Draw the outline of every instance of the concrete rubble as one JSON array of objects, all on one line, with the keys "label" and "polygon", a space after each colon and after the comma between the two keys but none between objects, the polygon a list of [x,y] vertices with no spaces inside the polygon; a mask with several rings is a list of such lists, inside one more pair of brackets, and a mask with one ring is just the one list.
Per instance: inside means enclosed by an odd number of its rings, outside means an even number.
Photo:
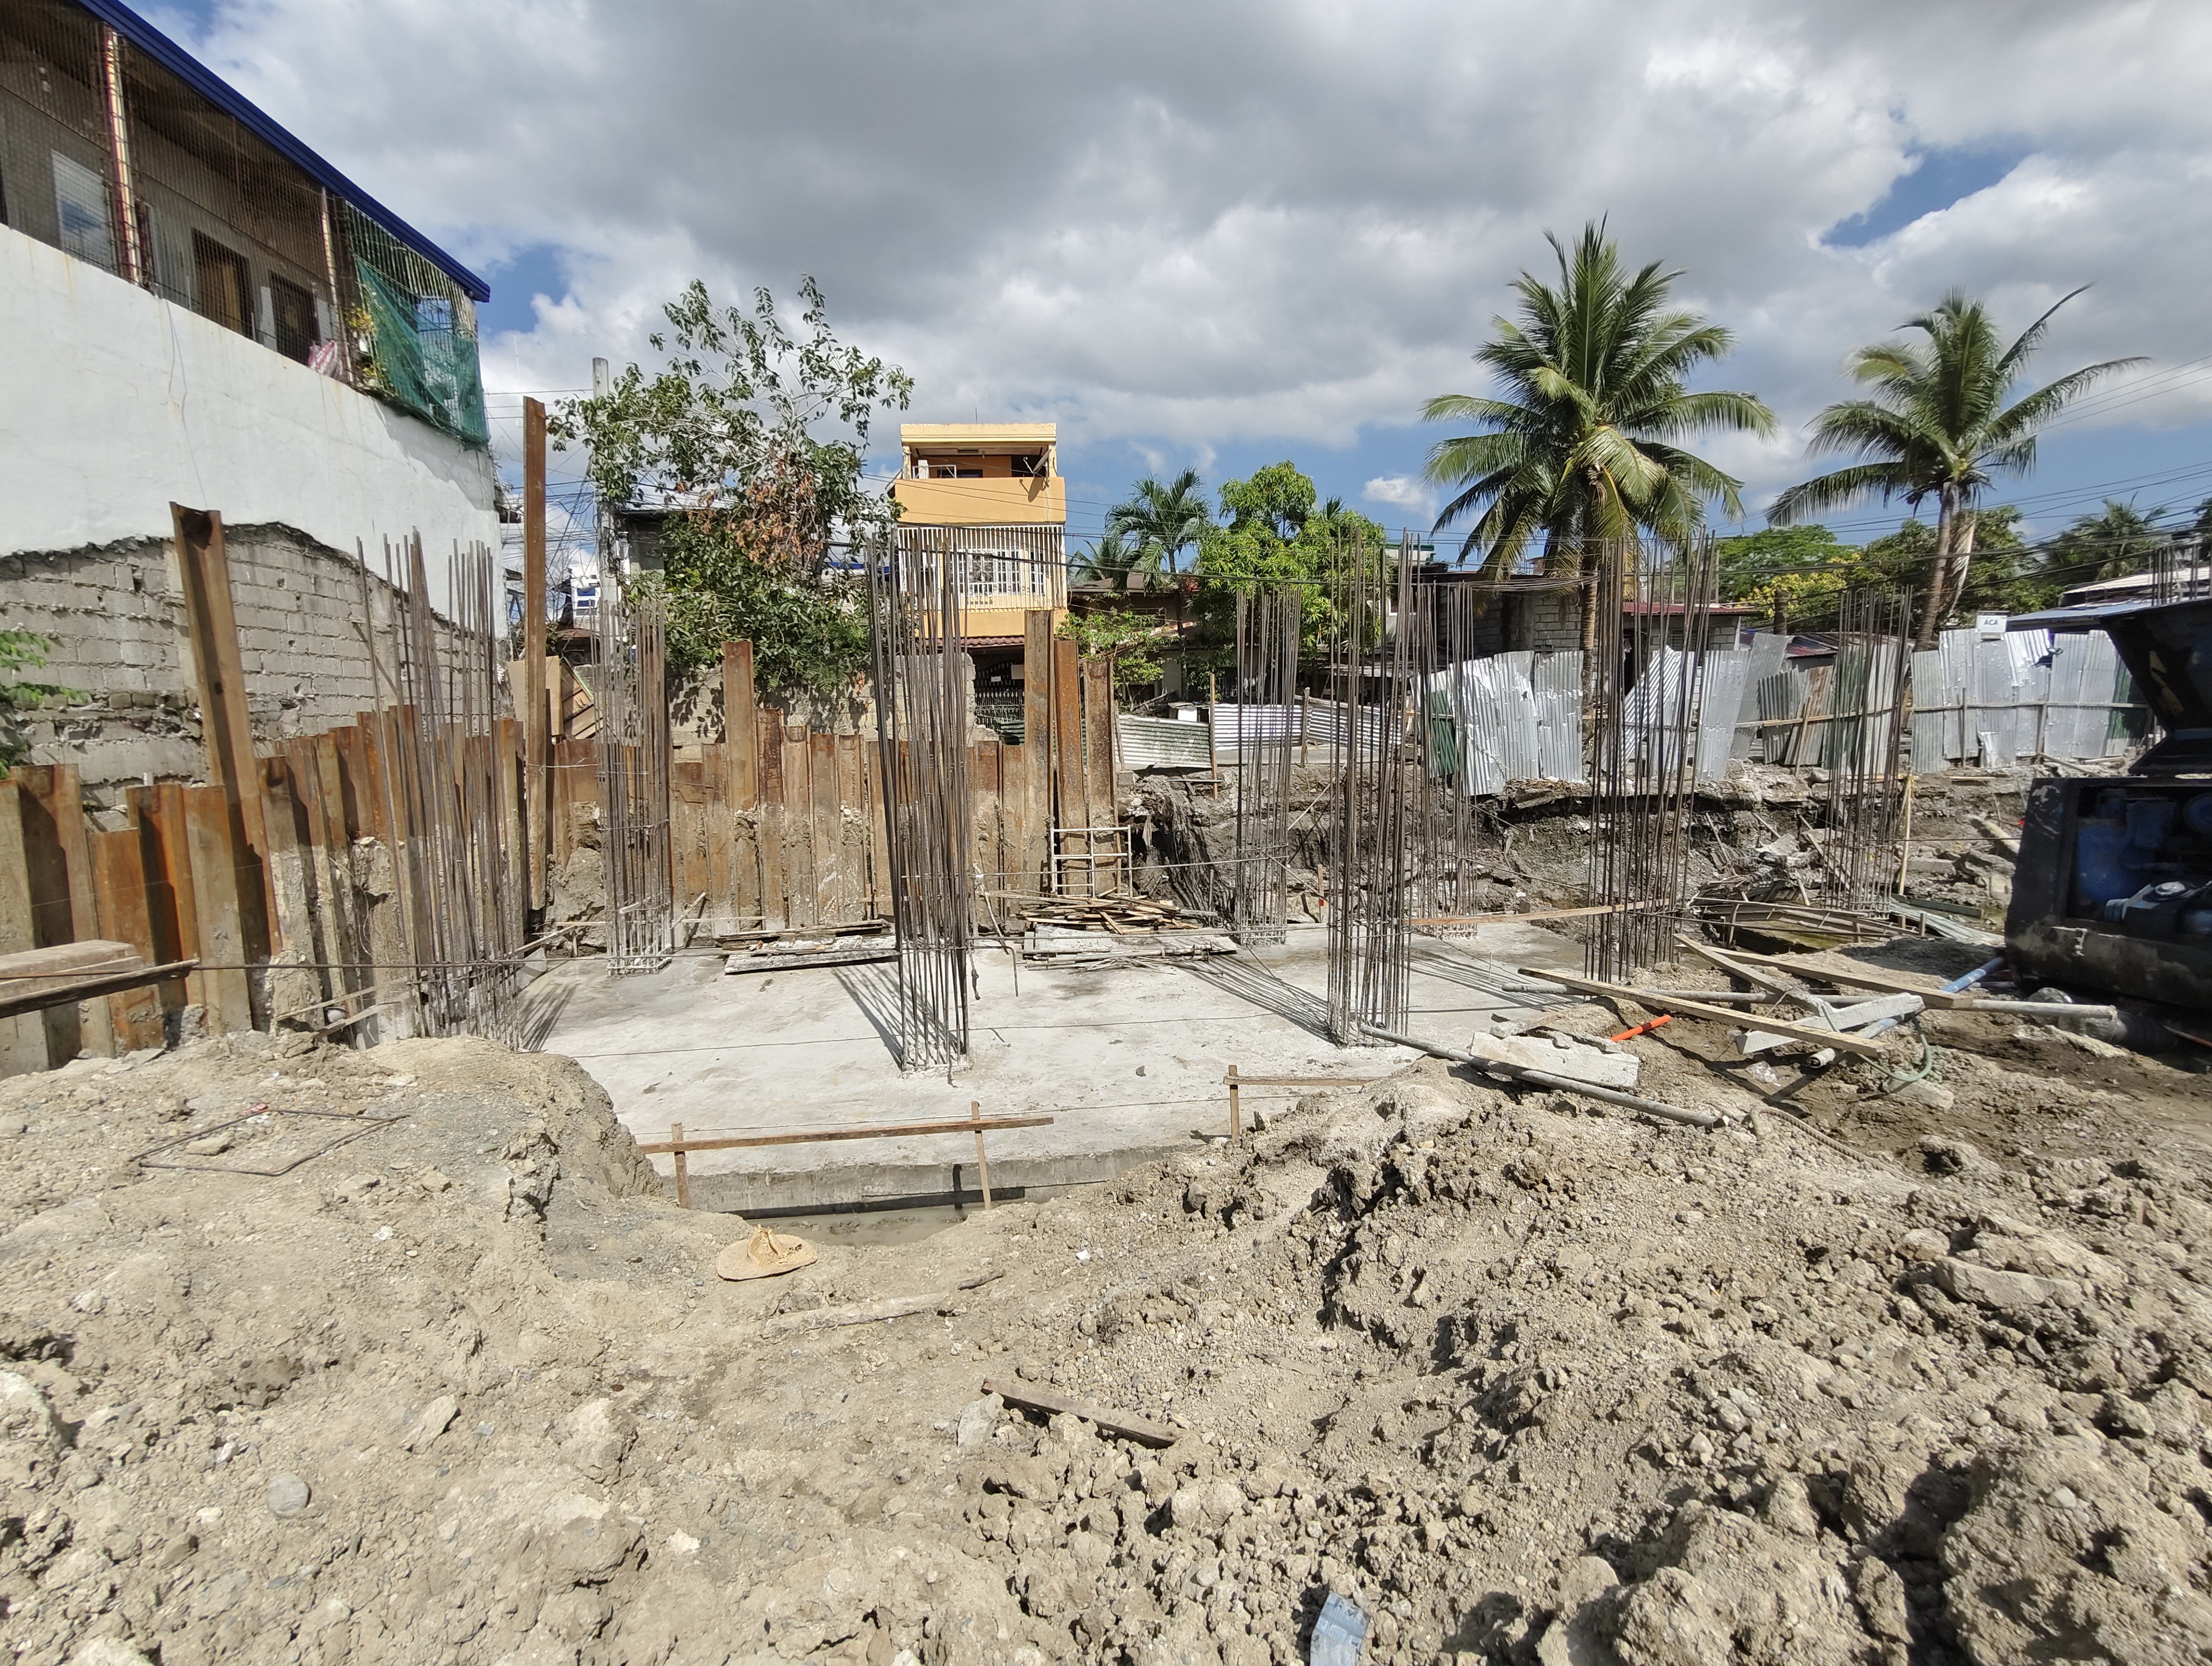
[{"label": "concrete rubble", "polygon": [[[1773,1104],[1717,1029],[1631,1041],[1643,1091],[1723,1113],[1716,1131],[1660,1127],[1426,1062],[1280,1110],[1244,1150],[1201,1146],[1048,1202],[1012,1205],[895,1248],[823,1241],[818,1263],[783,1279],[726,1286],[710,1267],[742,1222],[674,1209],[599,1088],[572,1063],[468,1042],[406,1042],[362,1053],[246,1035],[0,1085],[0,1596],[18,1659],[86,1662],[1304,1662],[1329,1596],[1365,1620],[1370,1662],[2172,1662],[2212,1651],[2207,1395],[2212,1395],[2212,1172],[2196,1139],[2203,1079],[2157,1060],[2091,1056],[2062,1030],[1966,1012],[1933,1015],[1944,1111],[1876,1092],[1883,1067],[1844,1061]],[[1164,1450],[1009,1403],[1030,1388],[1178,1431]],[[308,1160],[285,1108],[398,1117]],[[133,1165],[131,1155],[179,1139],[210,1151],[176,1170]],[[899,1295],[904,1316],[809,1323]]]}]

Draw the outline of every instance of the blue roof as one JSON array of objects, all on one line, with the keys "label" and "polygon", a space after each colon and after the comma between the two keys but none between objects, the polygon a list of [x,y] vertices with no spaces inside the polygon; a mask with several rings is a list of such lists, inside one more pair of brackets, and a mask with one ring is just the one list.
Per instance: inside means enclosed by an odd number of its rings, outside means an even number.
[{"label": "blue roof", "polygon": [[330,192],[339,196],[445,273],[476,302],[487,301],[491,295],[488,284],[370,196],[249,100],[118,0],[76,0],[83,8],[106,23],[130,43],[228,114]]}]

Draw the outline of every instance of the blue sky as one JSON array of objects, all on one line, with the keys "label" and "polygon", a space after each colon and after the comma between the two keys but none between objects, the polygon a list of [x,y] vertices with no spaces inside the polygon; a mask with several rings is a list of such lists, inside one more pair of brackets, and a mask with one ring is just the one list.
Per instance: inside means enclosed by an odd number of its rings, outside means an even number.
[{"label": "blue sky", "polygon": [[[1685,269],[1677,294],[1738,335],[1711,383],[1759,391],[1783,417],[1778,439],[1709,445],[1755,506],[1821,465],[1802,454],[1804,423],[1844,387],[1844,356],[1961,285],[2015,330],[2078,284],[2034,370],[2046,377],[2100,358],[2147,353],[2156,365],[2051,434],[2033,479],[2002,489],[2045,532],[2116,496],[2150,508],[2212,497],[2212,317],[2199,299],[2212,246],[2212,7],[2024,0],[1992,31],[1986,6],[1936,0],[1795,8],[1737,0],[1328,6],[1316,0],[1045,9],[1012,32],[997,15],[963,7],[492,0],[356,9],[322,0],[204,0],[155,12],[215,66],[380,197],[477,267],[495,291],[481,320],[495,420],[521,393],[580,388],[593,355],[642,358],[658,306],[696,275],[726,298],[817,277],[841,335],[914,371],[916,420],[1021,416],[1058,420],[1078,537],[1141,474],[1196,465],[1210,483],[1284,457],[1386,524],[1427,526],[1436,501],[1416,479],[1433,433],[1413,416],[1431,393],[1482,390],[1469,361],[1518,271],[1548,261],[1542,236],[1605,215],[1627,255]],[[1837,521],[1850,536],[1876,535],[1904,513],[1871,505]]]}]

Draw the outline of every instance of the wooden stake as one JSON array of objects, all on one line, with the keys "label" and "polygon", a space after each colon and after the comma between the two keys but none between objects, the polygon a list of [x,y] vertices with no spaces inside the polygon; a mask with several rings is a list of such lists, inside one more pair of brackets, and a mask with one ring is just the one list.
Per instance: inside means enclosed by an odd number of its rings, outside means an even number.
[{"label": "wooden stake", "polygon": [[690,1207],[687,1154],[687,1149],[683,1143],[683,1124],[677,1122],[671,1125],[670,1135],[672,1146],[677,1199],[679,1207],[688,1210]]},{"label": "wooden stake", "polygon": [[550,722],[545,661],[546,543],[546,416],[544,407],[536,398],[524,398],[524,608],[522,650],[525,724],[523,765],[526,800],[526,866],[529,908],[541,911],[546,902],[546,866],[544,859],[547,827],[545,768]]},{"label": "wooden stake", "polygon": [[1233,1149],[1238,1145],[1241,1136],[1241,1113],[1239,1094],[1240,1091],[1237,1067],[1232,1063],[1228,1068],[1225,1079],[1228,1089],[1230,1118],[1230,1144]]},{"label": "wooden stake", "polygon": [[971,1101],[971,1121],[975,1124],[975,1139],[983,1206],[987,1210],[994,1207],[979,1101]]}]

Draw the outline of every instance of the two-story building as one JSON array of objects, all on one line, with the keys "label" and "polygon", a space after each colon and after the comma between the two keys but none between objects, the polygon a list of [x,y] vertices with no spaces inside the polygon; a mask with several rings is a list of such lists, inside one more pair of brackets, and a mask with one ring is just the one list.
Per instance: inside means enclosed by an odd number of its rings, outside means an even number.
[{"label": "two-story building", "polygon": [[362,549],[380,575],[385,545],[421,537],[438,608],[450,551],[501,541],[475,324],[486,283],[118,0],[0,0],[0,627],[34,631],[50,644],[44,678],[85,693],[33,756],[80,765],[88,783],[192,775],[199,759],[171,533],[173,502],[224,516],[253,723],[264,734],[329,727],[372,702],[374,685],[356,629]]},{"label": "two-story building", "polygon": [[940,550],[954,559],[966,603],[966,639],[975,667],[979,714],[1006,733],[1020,721],[1026,615],[1032,611],[1050,610],[1056,627],[1067,607],[1066,483],[1059,472],[1055,423],[902,424],[901,470],[892,492],[902,510],[897,535],[901,551]]}]

